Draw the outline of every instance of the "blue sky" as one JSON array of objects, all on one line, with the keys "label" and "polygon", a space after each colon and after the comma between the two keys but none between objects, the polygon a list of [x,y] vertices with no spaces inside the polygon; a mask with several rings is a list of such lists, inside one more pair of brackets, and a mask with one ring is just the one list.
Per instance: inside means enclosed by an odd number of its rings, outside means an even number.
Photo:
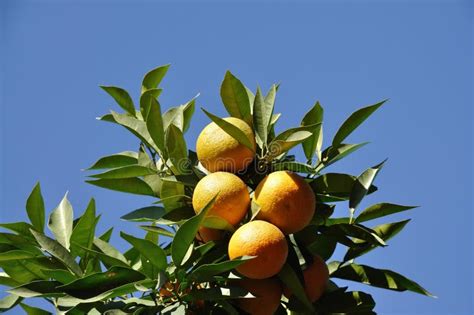
[{"label": "blue sky", "polygon": [[[149,204],[151,200],[99,189],[84,183],[86,174],[82,171],[100,156],[137,148],[137,142],[123,130],[93,118],[118,107],[97,85],[107,84],[125,87],[137,98],[143,73],[158,65],[171,62],[172,66],[163,84],[162,107],[181,104],[200,92],[198,104],[221,116],[226,115],[219,99],[219,85],[227,69],[231,70],[249,86],[261,85],[265,90],[274,82],[281,82],[276,108],[285,118],[280,121],[280,129],[297,125],[305,112],[318,99],[325,108],[325,133],[329,139],[346,116],[358,108],[390,97],[389,102],[348,139],[353,142],[371,141],[370,145],[331,169],[356,174],[388,157],[388,162],[376,180],[380,190],[366,199],[362,206],[384,201],[422,206],[408,214],[393,216],[392,221],[413,217],[405,231],[390,242],[388,247],[361,258],[359,262],[377,267],[393,269],[418,281],[440,298],[432,299],[409,293],[399,293],[365,288],[375,296],[380,314],[468,314],[473,312],[473,232],[472,200],[473,10],[467,1],[390,1],[383,4],[373,1],[352,2],[348,1],[252,3],[218,2],[187,3],[124,1],[16,1],[0,2],[1,114],[1,171],[0,210],[2,222],[26,220],[25,200],[36,181],[40,180],[48,209],[53,209],[67,190],[77,215],[83,211],[89,198],[95,196],[102,218],[101,231],[112,224],[118,230],[140,233],[133,224],[121,222],[118,218],[129,211]],[[187,136],[192,146],[199,132],[209,120],[198,110]],[[124,244],[115,236],[114,243],[123,248]],[[337,214],[346,214],[341,206]]]}]

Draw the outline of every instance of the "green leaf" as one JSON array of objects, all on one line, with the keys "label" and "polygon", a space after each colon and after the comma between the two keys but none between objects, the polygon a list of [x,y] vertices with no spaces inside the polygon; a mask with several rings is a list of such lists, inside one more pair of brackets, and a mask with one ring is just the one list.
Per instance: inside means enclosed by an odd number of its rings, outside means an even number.
[{"label": "green leaf", "polygon": [[[379,225],[372,229],[382,240],[386,241],[390,239],[400,232],[406,225],[410,220],[406,220],[397,222]],[[352,259],[363,255],[369,252],[378,246],[368,242],[363,242],[356,240],[353,241],[360,246],[349,248],[343,260],[348,261]]]},{"label": "green leaf", "polygon": [[232,232],[236,231],[235,230],[234,226],[233,226],[226,220],[221,217],[212,215],[210,215],[205,217],[202,223],[202,226],[213,229],[226,230]]},{"label": "green leaf", "polygon": [[155,197],[155,194],[148,184],[142,180],[138,178],[125,178],[121,179],[109,179],[87,180],[86,182],[93,185],[104,188],[112,190],[134,194],[151,196]]},{"label": "green leaf", "polygon": [[212,206],[217,196],[217,193],[199,213],[190,219],[185,222],[178,230],[173,240],[171,248],[172,258],[176,266],[180,266],[182,264],[188,250],[190,246],[193,242],[200,226],[201,226],[202,222],[208,211]]},{"label": "green leaf", "polygon": [[161,202],[168,213],[172,211],[186,206],[184,199],[186,197],[185,193],[185,189],[184,185],[179,182],[175,181],[167,180],[163,180],[162,182],[160,194]]},{"label": "green leaf", "polygon": [[351,193],[349,201],[349,208],[355,210],[364,197],[368,193],[369,189],[386,160],[379,164],[368,169],[361,174],[354,183]]},{"label": "green leaf", "polygon": [[360,223],[393,214],[416,208],[418,206],[406,206],[388,203],[380,203],[371,206],[362,211],[359,215],[355,220],[356,223]]},{"label": "green leaf", "polygon": [[31,259],[26,260],[6,261],[0,261],[0,266],[6,274],[11,277],[12,280],[20,284],[29,282],[33,280],[41,279],[45,279],[46,277],[42,272],[43,266],[35,260]]},{"label": "green leaf", "polygon": [[128,151],[118,153],[109,156],[105,156],[96,161],[92,166],[87,169],[89,170],[115,168],[131,165],[137,164],[138,155],[136,152]]},{"label": "green leaf", "polygon": [[237,127],[223,119],[208,112],[204,109],[202,109],[208,117],[228,134],[231,136],[241,144],[245,146],[251,150],[251,151],[255,151],[254,145],[253,144],[251,140],[247,137],[243,131],[242,131]]},{"label": "green leaf", "polygon": [[146,279],[145,276],[139,272],[129,268],[114,266],[107,271],[93,274],[65,285],[60,286],[57,288],[74,297],[82,299],[86,299],[94,297],[100,294],[127,284]]},{"label": "green leaf", "polygon": [[340,223],[339,224],[335,224],[328,227],[329,233],[349,236],[354,237],[358,239],[363,240],[375,245],[386,246],[384,240],[377,235],[374,231],[364,226],[358,224]]},{"label": "green leaf", "polygon": [[375,306],[375,302],[369,294],[358,291],[354,291],[346,292],[341,288],[332,292],[326,293],[316,302],[316,307],[322,314],[337,314],[372,315],[377,314],[371,311]]},{"label": "green leaf", "polygon": [[49,312],[36,307],[33,307],[23,303],[20,304],[20,305],[26,313],[28,315],[51,315],[53,314]]},{"label": "green leaf", "polygon": [[40,246],[46,251],[59,260],[68,268],[75,274],[81,277],[83,273],[81,269],[74,259],[65,247],[58,242],[44,235],[33,230],[30,230]]},{"label": "green leaf", "polygon": [[314,129],[319,125],[317,124],[308,126],[302,127],[291,128],[281,133],[274,138],[269,145],[269,152],[271,157],[276,157],[285,152],[286,152],[295,146],[301,143],[306,139],[312,136]]},{"label": "green leaf", "polygon": [[192,116],[195,110],[195,103],[196,99],[199,95],[196,96],[188,102],[184,104],[174,107],[172,107],[166,111],[163,115],[163,123],[165,131],[169,126],[171,124],[173,124],[179,128],[183,133],[187,131],[190,125]]},{"label": "green leaf", "polygon": [[91,175],[89,176],[94,178],[109,179],[117,179],[130,178],[142,176],[151,175],[156,173],[156,171],[148,167],[141,166],[137,165],[127,165],[129,166],[120,167],[103,173]]},{"label": "green leaf", "polygon": [[341,144],[335,147],[331,146],[325,149],[322,153],[322,157],[316,168],[316,171],[320,171],[324,168],[338,161],[359,149],[369,143],[367,142],[357,144]]},{"label": "green leaf", "polygon": [[162,235],[170,237],[174,237],[175,233],[171,232],[170,231],[158,226],[149,226],[141,225],[140,228],[150,233],[153,233],[158,235]]},{"label": "green leaf", "polygon": [[[114,252],[110,252],[114,249],[110,250],[108,248],[103,251],[105,252],[101,252],[91,249],[89,249],[79,245],[76,245],[79,247],[84,251],[88,253],[91,256],[100,260],[106,267],[119,266],[125,267],[129,267],[129,263],[122,257]],[[104,246],[101,247],[104,248]],[[103,253],[106,252],[108,253]]]},{"label": "green leaf", "polygon": [[28,251],[20,250],[15,250],[0,252],[0,261],[13,261],[21,259],[27,259],[36,257],[37,255],[34,254]]},{"label": "green leaf", "polygon": [[48,297],[57,296],[61,295],[61,292],[57,290],[57,286],[62,284],[56,281],[42,280],[37,280],[8,290],[8,292],[25,298],[32,297],[37,297],[41,296]]},{"label": "green leaf", "polygon": [[120,234],[123,239],[124,239],[140,252],[140,254],[152,263],[156,267],[160,270],[163,271],[167,268],[167,261],[165,253],[162,248],[148,240],[140,239],[122,232]]},{"label": "green leaf", "polygon": [[13,294],[10,294],[0,299],[0,312],[4,312],[9,310],[17,305],[22,299],[22,298],[18,296]]},{"label": "green leaf", "polygon": [[221,262],[214,264],[205,264],[201,265],[189,274],[189,278],[195,281],[202,282],[209,281],[213,280],[213,276],[227,272],[232,270],[239,266],[248,260],[255,258],[248,256],[244,256],[237,259]]},{"label": "green leaf", "polygon": [[44,271],[43,269],[43,273],[50,278],[60,282],[64,284],[71,282],[77,279],[71,272],[62,269],[50,270],[45,269]]},{"label": "green leaf", "polygon": [[331,277],[354,281],[381,288],[397,291],[406,291],[406,290],[417,293],[433,297],[433,295],[415,282],[393,271],[382,269],[378,269],[364,265],[360,265],[352,263],[338,269],[331,274]]},{"label": "green leaf", "polygon": [[181,130],[172,123],[168,128],[166,132],[166,146],[169,158],[179,174],[186,173],[188,164],[187,154],[188,152],[185,139],[183,134]]},{"label": "green leaf", "polygon": [[102,240],[99,238],[95,238],[93,242],[93,243],[100,251],[109,256],[116,259],[128,264],[127,260],[120,251],[119,251],[107,242]]},{"label": "green leaf", "polygon": [[105,242],[109,242],[114,228],[112,228],[114,227],[110,228],[100,236],[99,235],[99,239]]},{"label": "green leaf", "polygon": [[313,306],[307,297],[303,286],[300,281],[296,273],[291,266],[286,262],[282,269],[278,274],[278,277],[283,283],[295,296],[307,309],[309,312],[310,310],[312,315],[314,312]]},{"label": "green leaf", "polygon": [[31,232],[30,231],[31,229],[35,229],[33,226],[25,222],[16,222],[12,223],[4,223],[0,224],[0,227],[13,231],[26,238],[31,238],[32,236]]},{"label": "green leaf", "polygon": [[272,167],[273,171],[287,170],[300,173],[313,174],[314,172],[314,168],[310,165],[302,163],[289,161],[291,162],[281,162],[273,164]]},{"label": "green leaf", "polygon": [[158,151],[159,151],[158,147],[154,143],[149,133],[145,122],[141,120],[135,118],[126,114],[121,114],[111,111],[112,116],[114,121],[128,130],[148,146]]},{"label": "green leaf", "polygon": [[317,234],[313,242],[305,247],[313,255],[319,255],[322,259],[327,260],[332,256],[336,248],[337,242],[334,238],[329,235],[325,234]]},{"label": "green leaf", "polygon": [[131,98],[127,91],[121,88],[112,86],[100,86],[101,88],[114,98],[118,105],[124,109],[127,112],[133,116],[137,115],[136,114],[135,111],[135,107]]},{"label": "green leaf", "polygon": [[[357,178],[354,176],[348,174],[336,173],[326,173],[316,178],[309,183],[315,193],[317,194],[317,198],[322,201],[335,198],[336,201],[341,200],[348,200],[350,197],[352,189]],[[372,185],[369,189],[368,193],[374,192],[377,188]]]},{"label": "green leaf", "polygon": [[247,122],[247,124],[252,125],[251,106],[249,102],[249,98],[245,87],[240,80],[235,77],[230,71],[227,71],[225,75],[224,79],[221,85],[220,94],[225,107],[230,115],[233,117],[239,118]]},{"label": "green leaf", "polygon": [[147,121],[149,113],[150,113],[150,108],[152,103],[151,99],[155,99],[156,100],[161,94],[163,89],[159,89],[155,88],[154,89],[150,89],[142,93],[140,97],[140,111],[145,122],[146,121]]},{"label": "green leaf", "polygon": [[373,105],[362,108],[358,110],[351,114],[349,118],[342,124],[336,133],[333,139],[332,144],[333,147],[337,147],[360,125],[375,111],[388,100],[383,101]]},{"label": "green leaf", "polygon": [[72,246],[71,247],[71,251],[74,253],[79,253],[82,257],[85,253],[81,249],[74,245],[77,244],[89,249],[91,248],[93,243],[95,232],[96,225],[98,221],[96,218],[96,210],[95,201],[92,197],[83,215],[79,219],[72,232],[71,239]]},{"label": "green leaf", "polygon": [[253,124],[256,134],[257,142],[260,147],[266,147],[267,143],[270,122],[273,114],[274,106],[274,95],[276,92],[276,87],[277,86],[273,85],[266,98],[264,99],[261,92],[260,88],[257,89],[253,106]]},{"label": "green leaf", "polygon": [[165,134],[163,124],[163,120],[161,112],[161,107],[159,102],[153,97],[149,97],[149,113],[146,119],[146,126],[153,141],[156,145],[156,146],[162,154],[166,151],[165,142]]},{"label": "green leaf", "polygon": [[148,72],[144,77],[142,83],[142,93],[147,90],[157,88],[166,74],[170,66],[170,64],[165,64],[167,65],[160,66]]},{"label": "green leaf", "polygon": [[70,203],[67,198],[67,193],[66,193],[57,208],[53,210],[49,217],[48,226],[58,242],[67,250],[69,250],[70,244],[70,240],[72,232],[73,224],[73,209]]},{"label": "green leaf", "polygon": [[126,221],[141,222],[155,221],[161,218],[166,212],[164,208],[163,207],[149,206],[150,207],[146,207],[135,210],[121,217],[121,219]]},{"label": "green leaf", "polygon": [[20,284],[20,283],[13,279],[7,274],[3,272],[0,272],[0,285],[11,287],[19,286]]},{"label": "green leaf", "polygon": [[320,160],[321,157],[322,135],[322,126],[324,110],[318,101],[305,115],[301,123],[302,126],[306,126],[316,124],[320,124],[314,131],[311,137],[305,140],[302,144],[306,158],[310,162],[316,152]]},{"label": "green leaf", "polygon": [[33,189],[27,200],[26,207],[27,213],[31,223],[35,229],[41,232],[44,232],[45,218],[45,210],[44,201],[41,192],[40,183],[38,182]]}]

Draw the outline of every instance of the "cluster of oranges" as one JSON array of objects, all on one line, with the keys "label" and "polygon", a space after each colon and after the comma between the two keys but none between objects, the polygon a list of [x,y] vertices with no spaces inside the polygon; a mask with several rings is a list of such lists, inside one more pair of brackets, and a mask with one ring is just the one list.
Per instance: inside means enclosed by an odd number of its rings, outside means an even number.
[{"label": "cluster of oranges", "polygon": [[[238,306],[250,314],[273,314],[279,306],[282,293],[289,297],[292,293],[283,288],[276,277],[286,262],[288,254],[288,244],[286,235],[298,232],[309,224],[315,212],[316,206],[315,195],[308,183],[297,174],[287,171],[278,171],[268,174],[258,185],[252,195],[247,186],[235,173],[245,170],[255,157],[255,137],[251,127],[241,119],[230,117],[225,120],[241,130],[253,144],[254,151],[241,144],[216,124],[212,122],[204,128],[197,140],[196,148],[199,161],[210,173],[200,180],[194,190],[192,201],[194,210],[198,212],[204,207],[217,195],[212,206],[208,211],[207,216],[219,216],[237,229],[232,235],[228,244],[228,253],[230,260],[243,256],[256,256],[237,267],[237,271],[245,278],[234,281],[257,297],[256,299],[241,299]],[[316,255],[312,264],[303,271],[306,294],[311,302],[317,301],[324,291],[329,277],[326,263]],[[200,227],[197,238],[201,241],[205,242],[222,238],[222,231],[205,227]],[[255,220],[239,225],[247,214],[252,199],[260,208]]]}]

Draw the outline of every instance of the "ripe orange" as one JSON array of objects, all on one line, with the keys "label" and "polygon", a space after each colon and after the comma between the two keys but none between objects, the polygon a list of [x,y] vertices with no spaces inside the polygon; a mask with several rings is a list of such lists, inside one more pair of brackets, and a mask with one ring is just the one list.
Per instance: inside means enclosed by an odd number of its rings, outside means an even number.
[{"label": "ripe orange", "polygon": [[235,139],[224,131],[223,129],[213,122],[207,125],[202,131],[198,137],[196,145],[197,156],[202,165],[210,172],[222,171],[226,171],[234,173],[244,170],[253,160],[255,156],[255,139],[254,134],[250,126],[244,121],[240,119],[232,117],[228,117],[223,119],[241,130],[253,144],[254,149],[252,150],[241,144]]},{"label": "ripe orange", "polygon": [[221,239],[223,234],[222,230],[213,229],[202,226],[201,226],[196,237],[197,240],[205,243],[211,241],[216,241]]},{"label": "ripe orange", "polygon": [[[304,286],[305,292],[308,298],[312,302],[317,301],[322,295],[326,289],[329,278],[329,271],[327,266],[325,262],[322,258],[318,256],[314,256],[314,262],[303,271],[303,275],[305,284]],[[290,297],[292,293],[286,288],[285,288],[284,292],[285,296]]]},{"label": "ripe orange", "polygon": [[207,213],[208,216],[218,216],[226,220],[229,224],[234,225],[238,224],[243,218],[247,212],[250,202],[250,196],[246,184],[240,178],[233,174],[224,172],[216,172],[208,175],[201,179],[195,187],[192,199],[193,207],[196,213],[203,209],[213,197],[217,194],[214,204]]},{"label": "ripe orange", "polygon": [[314,214],[316,206],[316,201],[314,193],[309,185],[305,180],[295,173],[287,171],[277,171],[270,174],[261,181],[255,190],[254,201],[260,206],[260,210],[257,216],[258,219],[267,221],[275,225],[279,228],[286,234],[294,233],[299,231],[309,224]]},{"label": "ripe orange", "polygon": [[256,220],[245,224],[235,231],[230,240],[228,246],[228,253],[231,260],[241,256],[256,256],[256,257],[244,263],[236,268],[238,272],[247,277],[253,279],[263,279],[271,277],[277,274],[283,266],[286,260],[288,253],[288,245],[284,235],[276,226],[264,221]]},{"label": "ripe orange", "polygon": [[257,298],[248,298],[238,299],[237,303],[240,308],[251,315],[271,315],[275,313],[279,306],[282,293],[282,288],[278,280],[274,278],[262,279],[264,280],[246,279],[236,280],[234,283],[252,293]]}]

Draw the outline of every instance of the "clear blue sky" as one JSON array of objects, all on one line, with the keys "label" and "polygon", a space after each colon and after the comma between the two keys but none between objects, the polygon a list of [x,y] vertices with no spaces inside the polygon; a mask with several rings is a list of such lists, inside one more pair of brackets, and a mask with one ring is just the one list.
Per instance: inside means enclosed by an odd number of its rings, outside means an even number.
[{"label": "clear blue sky", "polygon": [[[284,114],[279,128],[297,125],[305,111],[318,99],[326,107],[325,132],[329,139],[344,118],[356,108],[390,97],[390,102],[348,139],[354,142],[371,141],[370,145],[331,170],[358,173],[388,157],[389,161],[377,179],[380,190],[366,200],[365,205],[383,201],[422,206],[408,215],[413,218],[406,230],[390,242],[390,246],[360,259],[361,263],[398,271],[418,281],[440,298],[433,299],[409,293],[398,293],[368,288],[378,302],[377,310],[382,314],[473,314],[473,280],[472,126],[473,114],[473,9],[466,1],[391,1],[381,4],[376,1],[327,1],[314,4],[300,2],[256,3],[163,3],[132,1],[4,1],[0,2],[2,35],[0,40],[1,68],[1,180],[1,222],[25,220],[24,201],[36,181],[40,179],[48,210],[54,209],[67,189],[77,215],[83,211],[89,198],[95,197],[102,217],[101,230],[113,224],[118,230],[140,233],[134,224],[121,222],[118,218],[129,211],[149,204],[150,199],[103,190],[86,184],[83,169],[103,155],[137,148],[137,142],[121,128],[93,119],[117,106],[97,85],[107,84],[125,87],[137,98],[141,78],[146,71],[160,64],[171,63],[172,67],[163,84],[165,91],[161,98],[164,107],[181,104],[200,92],[198,104],[217,114],[225,115],[219,97],[219,85],[226,70],[230,69],[252,88],[259,84],[266,89],[275,81],[281,83],[276,109]],[[208,119],[198,111],[187,137],[191,144]],[[407,214],[392,217],[393,221],[406,218]],[[114,243],[123,248],[123,243],[115,236]]]}]

